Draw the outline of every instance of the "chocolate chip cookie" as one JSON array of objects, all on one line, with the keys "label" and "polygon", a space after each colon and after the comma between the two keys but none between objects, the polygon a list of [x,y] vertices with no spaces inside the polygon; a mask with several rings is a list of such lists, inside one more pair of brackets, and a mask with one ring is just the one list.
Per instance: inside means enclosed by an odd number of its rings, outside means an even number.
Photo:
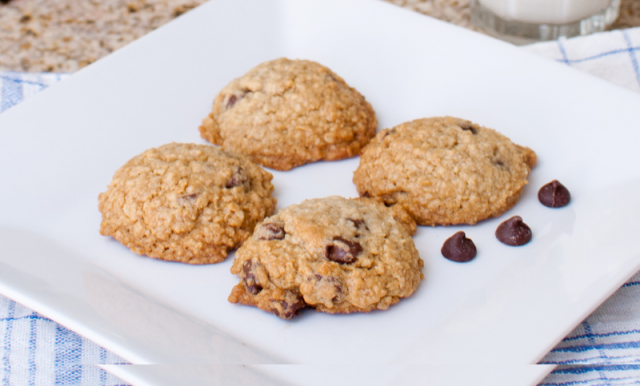
[{"label": "chocolate chip cookie", "polygon": [[212,111],[199,128],[203,138],[228,150],[243,154],[256,163],[278,170],[288,170],[304,164],[321,160],[337,160],[357,155],[375,134],[377,125],[376,116],[371,106],[359,92],[347,85],[343,79],[327,68],[315,62],[304,60],[291,60],[282,58],[258,65],[243,76],[232,81],[215,98]]},{"label": "chocolate chip cookie", "polygon": [[361,196],[381,197],[387,206],[399,205],[408,211],[419,225],[474,224],[479,221],[502,214],[516,203],[527,182],[527,177],[536,160],[536,155],[531,149],[514,144],[507,137],[493,130],[462,119],[447,117],[437,117],[406,122],[390,129],[381,130],[363,151],[358,169],[354,172],[353,180]]},{"label": "chocolate chip cookie", "polygon": [[308,306],[327,313],[367,312],[377,309],[384,310],[401,299],[411,295],[424,277],[421,271],[423,264],[411,237],[417,226],[406,212],[392,209],[373,199],[350,199],[335,196],[309,200],[286,208],[257,226],[254,233],[236,253],[231,272],[241,277],[240,283],[234,287],[229,297],[229,302],[255,306],[285,319],[293,317],[298,310]]},{"label": "chocolate chip cookie", "polygon": [[225,259],[229,250],[235,249],[243,243],[252,232],[256,224],[274,212],[276,201],[271,195],[273,190],[272,175],[240,155],[225,152],[212,146],[191,144],[172,143],[148,150],[130,160],[116,172],[106,192],[99,194],[99,209],[102,214],[100,233],[105,236],[111,236],[137,253],[160,259],[195,264],[217,263]]}]

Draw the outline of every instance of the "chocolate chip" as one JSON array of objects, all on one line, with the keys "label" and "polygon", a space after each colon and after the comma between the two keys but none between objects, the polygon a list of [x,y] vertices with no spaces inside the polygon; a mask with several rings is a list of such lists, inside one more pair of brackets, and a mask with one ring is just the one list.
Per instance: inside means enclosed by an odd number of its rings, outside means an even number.
[{"label": "chocolate chip", "polygon": [[283,309],[283,312],[281,312],[275,307],[271,309],[271,312],[277,316],[284,319],[290,319],[297,314],[300,309],[306,307],[306,304],[302,298],[302,297],[296,294],[291,291],[287,291],[285,295],[285,300],[270,300],[272,302],[280,304]]},{"label": "chocolate chip", "polygon": [[189,203],[189,204],[193,203],[196,199],[198,195],[197,193],[192,193],[194,194],[185,195],[178,198],[179,202],[183,204],[185,204]]},{"label": "chocolate chip", "polygon": [[277,309],[273,309],[273,313],[278,316],[284,319],[290,319],[297,314],[298,311],[306,306],[305,302],[301,300],[294,303],[290,303],[283,301],[278,301],[283,307],[285,311],[281,314]]},{"label": "chocolate chip", "polygon": [[381,140],[385,138],[389,135],[394,134],[396,133],[396,129],[394,128],[383,132],[384,134],[380,137]]},{"label": "chocolate chip", "polygon": [[243,98],[248,94],[252,92],[250,89],[245,88],[239,92],[237,92],[234,94],[230,95],[228,99],[226,104],[225,109],[229,109],[233,107],[239,100]]},{"label": "chocolate chip", "polygon": [[496,230],[495,234],[498,240],[506,245],[515,246],[520,246],[528,243],[532,237],[531,229],[523,222],[521,216],[515,216],[500,224]]},{"label": "chocolate chip", "polygon": [[356,229],[360,229],[361,227],[367,230],[369,229],[363,219],[347,219],[347,221],[349,221],[353,223],[356,228]]},{"label": "chocolate chip", "polygon": [[243,263],[242,269],[245,277],[243,279],[244,284],[247,289],[252,295],[256,295],[263,289],[261,285],[259,285],[256,279],[252,269],[253,268],[253,264],[251,260],[248,260]]},{"label": "chocolate chip", "polygon": [[353,223],[356,228],[358,228],[364,224],[364,221],[360,219],[347,219],[347,221],[349,221]]},{"label": "chocolate chip", "polygon": [[273,223],[265,223],[261,225],[264,230],[265,235],[259,237],[260,240],[283,240],[286,234],[283,227],[277,224]]},{"label": "chocolate chip", "polygon": [[470,124],[463,124],[459,126],[461,129],[467,131],[471,131],[473,135],[475,135],[477,134],[477,130]]},{"label": "chocolate chip", "polygon": [[234,106],[238,99],[236,95],[231,95],[228,100],[227,102],[226,109],[228,109]]},{"label": "chocolate chip", "polygon": [[472,240],[465,237],[465,232],[459,231],[445,241],[441,249],[441,252],[444,257],[452,261],[461,263],[471,261],[477,255],[477,250],[475,245]]},{"label": "chocolate chip", "polygon": [[[363,250],[362,246],[357,242],[347,240],[339,236],[333,238],[333,240],[341,242],[338,244],[331,244],[327,246],[326,251],[326,257],[330,260],[342,264],[350,264],[354,263],[357,259],[357,257]],[[346,246],[340,245],[342,244]]]},{"label": "chocolate chip", "polygon": [[539,201],[544,205],[548,207],[557,208],[566,206],[570,201],[570,194],[567,188],[555,179],[549,183],[545,185],[539,190],[538,195]]},{"label": "chocolate chip", "polygon": [[369,191],[365,192],[360,196],[368,198],[371,197],[369,192],[367,192]]},{"label": "chocolate chip", "polygon": [[233,174],[230,180],[226,183],[226,188],[231,188],[242,185],[244,182],[248,181],[249,177],[247,175],[241,167],[238,167],[238,168]]}]

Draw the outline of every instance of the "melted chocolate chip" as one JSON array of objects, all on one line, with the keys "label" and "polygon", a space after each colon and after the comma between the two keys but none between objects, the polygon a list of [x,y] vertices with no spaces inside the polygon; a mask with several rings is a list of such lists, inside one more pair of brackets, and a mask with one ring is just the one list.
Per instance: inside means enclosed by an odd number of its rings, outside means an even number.
[{"label": "melted chocolate chip", "polygon": [[234,106],[238,99],[236,95],[231,95],[228,100],[227,102],[226,109],[228,109]]},{"label": "melted chocolate chip", "polygon": [[504,166],[504,162],[502,160],[498,159],[493,161],[494,166],[502,167]]},{"label": "melted chocolate chip", "polygon": [[460,125],[460,127],[461,129],[467,131],[471,131],[473,135],[476,135],[477,133],[477,129],[476,129],[470,124],[464,124]]},{"label": "melted chocolate chip", "polygon": [[532,237],[531,229],[523,222],[521,216],[515,216],[500,224],[496,230],[495,234],[498,240],[503,243],[510,246],[520,246],[528,243]]},{"label": "melted chocolate chip", "polygon": [[196,193],[192,193],[194,194],[191,194],[179,197],[178,199],[181,204],[185,204],[189,203],[190,204],[194,202],[198,196],[198,194]]},{"label": "melted chocolate chip", "polygon": [[284,310],[282,314],[276,309],[272,310],[275,315],[280,317],[284,319],[290,319],[297,314],[298,311],[306,306],[305,302],[301,300],[297,302],[290,303],[283,301],[278,302],[283,306]]},{"label": "melted chocolate chip", "polygon": [[263,289],[261,285],[259,285],[256,279],[252,269],[253,265],[251,260],[248,260],[243,263],[242,269],[245,277],[243,279],[244,284],[248,291],[253,295],[257,294]]},{"label": "melted chocolate chip", "polygon": [[235,94],[230,95],[228,99],[226,104],[225,109],[229,109],[233,107],[239,100],[243,98],[248,94],[252,92],[250,89],[245,88],[239,92],[235,92],[237,93]]},{"label": "melted chocolate chip", "polygon": [[350,264],[354,263],[357,259],[357,257],[363,250],[362,246],[357,242],[347,240],[339,236],[333,238],[333,241],[339,241],[346,245],[347,249],[343,246],[339,244],[331,244],[327,246],[326,251],[326,257],[330,260],[342,264]]},{"label": "melted chocolate chip", "polygon": [[273,223],[263,223],[262,226],[264,230],[265,235],[258,238],[261,240],[283,240],[286,234],[283,227],[277,224]]},{"label": "melted chocolate chip", "polygon": [[346,220],[349,221],[353,223],[356,228],[358,228],[363,225],[364,225],[364,220],[358,219],[350,219],[350,218]]},{"label": "melted chocolate chip", "polygon": [[356,229],[360,230],[360,228],[362,228],[366,230],[370,230],[369,229],[363,219],[347,219],[347,221],[349,221],[353,223],[356,228]]},{"label": "melted chocolate chip", "polygon": [[396,133],[396,129],[394,128],[383,132],[384,133],[381,137],[380,140],[382,140],[388,136],[389,135],[394,134]]},{"label": "melted chocolate chip", "polygon": [[566,206],[570,201],[570,194],[567,188],[555,179],[549,183],[545,185],[539,190],[538,195],[539,201],[544,205],[548,207],[557,208]]},{"label": "melted chocolate chip", "polygon": [[336,278],[332,276],[323,276],[319,274],[314,274],[313,277],[310,277],[306,280],[311,281],[315,277],[316,285],[324,285],[324,282],[329,283],[335,290],[335,295],[332,299],[332,303],[338,303],[342,301],[344,297],[345,287],[344,289],[344,284],[341,280]]},{"label": "melted chocolate chip", "polygon": [[476,247],[472,240],[465,237],[465,232],[459,231],[445,241],[442,247],[441,252],[444,257],[455,262],[467,262],[475,258],[477,251]]},{"label": "melted chocolate chip", "polygon": [[335,303],[340,303],[343,299],[344,298],[343,293],[343,288],[341,285],[335,284],[334,287],[336,290],[337,294],[332,298],[332,302]]},{"label": "melted chocolate chip", "polygon": [[271,312],[277,316],[284,319],[290,319],[297,314],[300,309],[306,307],[306,303],[304,301],[301,296],[297,295],[290,291],[287,291],[285,298],[287,300],[271,300],[272,302],[277,303],[281,305],[283,309],[282,313],[275,307],[271,309]]},{"label": "melted chocolate chip", "polygon": [[238,168],[233,174],[230,180],[226,183],[226,188],[231,188],[242,185],[242,184],[246,182],[249,178],[242,168],[238,166]]}]

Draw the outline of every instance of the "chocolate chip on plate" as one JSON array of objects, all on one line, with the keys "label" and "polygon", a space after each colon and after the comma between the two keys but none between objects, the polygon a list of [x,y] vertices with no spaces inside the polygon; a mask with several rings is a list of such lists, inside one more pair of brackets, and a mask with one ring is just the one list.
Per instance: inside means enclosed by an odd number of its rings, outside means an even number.
[{"label": "chocolate chip on plate", "polygon": [[476,247],[472,240],[465,237],[465,232],[459,231],[445,241],[442,247],[441,252],[444,257],[452,261],[461,263],[470,261],[475,258],[477,251]]},{"label": "chocolate chip on plate", "polygon": [[548,207],[555,208],[559,208],[568,205],[570,198],[570,194],[567,188],[556,180],[554,180],[549,183],[545,185],[539,190],[538,195],[539,201],[544,205]]},{"label": "chocolate chip on plate", "polygon": [[528,225],[525,224],[520,216],[515,216],[500,224],[496,230],[495,234],[498,240],[503,243],[510,246],[520,246],[528,243],[532,237],[532,232]]}]

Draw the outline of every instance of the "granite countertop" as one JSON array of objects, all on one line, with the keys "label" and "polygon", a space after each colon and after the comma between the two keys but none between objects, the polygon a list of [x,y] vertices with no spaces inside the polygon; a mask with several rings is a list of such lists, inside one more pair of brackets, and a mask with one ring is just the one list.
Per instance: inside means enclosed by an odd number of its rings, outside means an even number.
[{"label": "granite countertop", "polygon": [[[0,0],[0,70],[43,72],[73,72],[114,51],[206,1],[202,0]],[[386,0],[393,3],[470,29],[469,0]],[[622,0],[620,16],[612,28],[625,28],[640,26],[640,0]]]}]

